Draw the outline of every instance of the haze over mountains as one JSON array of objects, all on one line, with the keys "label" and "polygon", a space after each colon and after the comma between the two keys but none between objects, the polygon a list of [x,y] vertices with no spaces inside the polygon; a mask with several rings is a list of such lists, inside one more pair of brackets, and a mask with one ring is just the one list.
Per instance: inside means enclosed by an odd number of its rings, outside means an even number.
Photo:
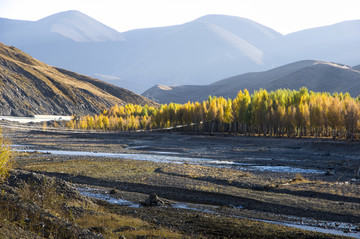
[{"label": "haze over mountains", "polygon": [[52,67],[35,59],[14,47],[7,46],[0,43],[0,115],[4,115],[23,116],[37,114],[66,115],[81,115],[98,113],[116,104],[122,105],[128,103],[153,105],[154,103],[146,98],[127,90],[96,79],[58,68]]},{"label": "haze over mountains", "polygon": [[298,90],[304,86],[313,91],[320,92],[324,91],[332,93],[337,92],[347,92],[354,96],[360,95],[360,71],[346,65],[320,61],[306,60],[285,65],[268,71],[260,72],[247,73],[215,82],[209,85],[193,85],[171,86],[165,86],[159,85],[155,86],[143,93],[143,95],[158,100],[159,103],[168,103],[172,102],[181,103],[185,103],[188,101],[202,101],[207,99],[209,95],[218,96],[222,96],[226,98],[235,98],[239,90],[248,89],[250,93],[261,88],[265,89],[269,91],[285,88]]},{"label": "haze over mountains", "polygon": [[157,28],[141,29],[120,33],[77,11],[68,11],[53,15],[35,22],[4,19],[0,19],[0,42],[18,47],[48,64],[68,69],[84,74],[95,76],[122,87],[130,89],[140,93],[157,84],[165,85],[208,84],[229,77],[248,72],[266,70],[298,60],[311,59],[344,63],[348,65],[357,65],[360,61],[360,31],[360,21],[349,21],[329,26],[306,30],[284,36],[274,30],[250,20],[238,17],[219,15],[209,15],[181,25]]},{"label": "haze over mountains", "polygon": [[107,42],[124,40],[122,34],[113,29],[110,28],[90,17],[77,11],[68,11],[66,12],[62,12],[46,17],[36,22],[29,21],[13,20],[0,18],[1,30],[2,35],[1,40],[5,42],[12,41],[21,44],[27,44],[31,45],[37,42],[51,42],[67,40],[71,40],[77,42]]}]

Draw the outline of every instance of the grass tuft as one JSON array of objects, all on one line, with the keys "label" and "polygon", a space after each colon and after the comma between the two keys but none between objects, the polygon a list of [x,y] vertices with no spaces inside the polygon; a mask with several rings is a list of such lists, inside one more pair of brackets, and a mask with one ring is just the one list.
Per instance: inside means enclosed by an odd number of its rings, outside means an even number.
[{"label": "grass tuft", "polygon": [[303,177],[300,173],[297,173],[293,179],[292,179],[290,183],[304,183],[309,181]]}]

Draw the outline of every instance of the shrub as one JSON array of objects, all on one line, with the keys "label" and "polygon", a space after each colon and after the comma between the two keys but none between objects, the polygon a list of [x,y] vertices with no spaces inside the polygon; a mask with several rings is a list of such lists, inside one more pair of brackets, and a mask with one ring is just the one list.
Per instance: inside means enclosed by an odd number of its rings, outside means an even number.
[{"label": "shrub", "polygon": [[13,162],[11,156],[11,152],[10,143],[7,141],[2,137],[1,128],[0,129],[0,182],[2,182],[7,178],[9,174],[9,170],[13,167]]}]

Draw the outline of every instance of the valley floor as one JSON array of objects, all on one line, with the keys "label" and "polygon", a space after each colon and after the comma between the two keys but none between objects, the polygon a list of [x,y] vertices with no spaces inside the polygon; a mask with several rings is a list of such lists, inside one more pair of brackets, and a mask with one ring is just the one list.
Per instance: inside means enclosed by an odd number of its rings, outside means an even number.
[{"label": "valley floor", "polygon": [[[136,218],[151,225],[155,228],[165,228],[175,234],[159,234],[147,232],[148,238],[161,237],[216,238],[334,238],[338,235],[360,238],[360,181],[353,176],[360,163],[360,142],[350,142],[338,140],[309,138],[297,139],[254,137],[226,135],[191,135],[148,132],[124,133],[111,133],[49,130],[43,131],[41,127],[12,124],[1,122],[4,136],[12,141],[17,168],[61,179],[71,183],[80,193],[110,202],[101,204],[110,212],[117,215]],[[145,201],[150,193],[156,193],[161,199],[162,206],[152,207],[143,207],[138,203]],[[123,235],[130,238],[145,235],[129,224],[126,230],[116,232],[117,237]]]}]

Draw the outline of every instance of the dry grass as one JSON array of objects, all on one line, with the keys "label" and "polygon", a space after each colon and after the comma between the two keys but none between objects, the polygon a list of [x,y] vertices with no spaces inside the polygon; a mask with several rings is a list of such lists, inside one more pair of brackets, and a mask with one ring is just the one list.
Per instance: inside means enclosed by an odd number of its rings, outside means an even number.
[{"label": "dry grass", "polygon": [[304,178],[301,174],[297,173],[294,178],[289,182],[293,184],[300,183],[306,183],[310,182],[310,181]]},{"label": "dry grass", "polygon": [[247,172],[244,172],[237,170],[225,168],[217,168],[204,166],[185,164],[180,167],[176,165],[167,165],[166,167],[162,167],[162,171],[172,174],[176,174],[196,179],[202,179],[200,178],[210,177],[214,179],[228,181],[229,183],[240,180],[245,177],[252,177],[253,175]]},{"label": "dry grass", "polygon": [[135,238],[138,236],[145,236],[153,238],[155,237],[166,238],[184,238],[184,236],[178,233],[165,228],[157,227],[153,225],[138,218],[135,218],[128,216],[119,215],[112,213],[105,212],[97,215],[86,214],[79,218],[75,220],[75,223],[82,227],[87,228],[91,228],[95,231],[99,231],[107,238],[119,238],[120,235],[126,238]]},{"label": "dry grass", "polygon": [[99,178],[115,180],[123,180],[129,178],[136,182],[145,182],[147,178],[153,174],[154,174],[155,169],[159,166],[155,163],[142,161],[128,160],[124,159],[120,160],[119,159],[115,160],[108,159],[108,160],[95,161],[84,159],[78,159],[74,160],[70,160],[63,162],[38,162],[30,163],[23,168],[30,170],[53,172],[63,172],[68,174],[77,175],[81,175],[95,178]]}]

